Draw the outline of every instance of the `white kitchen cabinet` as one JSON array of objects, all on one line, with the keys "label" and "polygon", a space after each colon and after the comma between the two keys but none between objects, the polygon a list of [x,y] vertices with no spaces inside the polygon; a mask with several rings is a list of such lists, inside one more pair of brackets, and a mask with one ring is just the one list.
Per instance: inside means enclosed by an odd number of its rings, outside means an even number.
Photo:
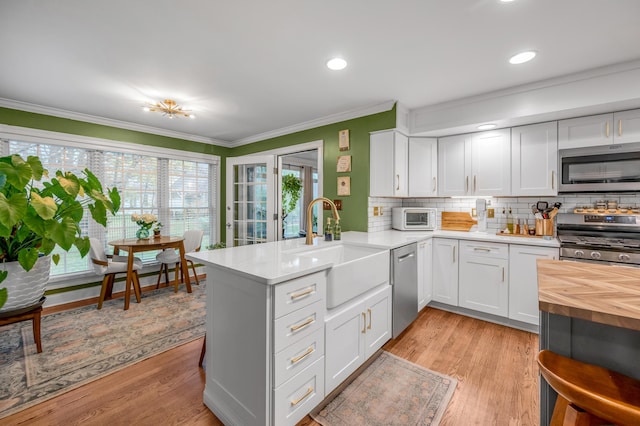
[{"label": "white kitchen cabinet", "polygon": [[541,258],[548,259],[558,259],[559,251],[557,248],[552,248],[531,246],[511,244],[509,248],[509,269],[510,273],[509,280],[510,285],[509,298],[509,318],[531,324],[538,325],[539,321],[538,293],[537,278],[537,270],[536,261]]},{"label": "white kitchen cabinet", "polygon": [[459,306],[466,308],[499,316],[507,317],[509,310],[509,262],[508,258],[509,254],[508,244],[482,242],[460,241],[459,289]]},{"label": "white kitchen cabinet", "polygon": [[432,300],[454,306],[458,306],[458,240],[453,239],[433,238],[433,295]]},{"label": "white kitchen cabinet", "polygon": [[582,117],[564,120],[559,121],[559,149],[564,149],[603,145],[616,143],[640,142],[640,109],[626,111]]},{"label": "white kitchen cabinet", "polygon": [[402,197],[408,195],[408,137],[394,130],[371,133],[370,138],[370,196],[379,196]]},{"label": "white kitchen cabinet", "polygon": [[418,258],[417,267],[418,289],[418,310],[422,309],[432,300],[432,282],[433,248],[433,239],[429,239],[424,241],[418,242],[417,247],[417,254]]},{"label": "white kitchen cabinet", "polygon": [[204,402],[224,424],[260,425],[294,425],[325,398],[324,380],[325,350],[324,318],[326,310],[326,273],[322,271],[274,285],[267,285],[223,268],[207,265],[207,276],[215,277],[214,283],[207,286],[207,326],[206,379]]},{"label": "white kitchen cabinet", "polygon": [[438,192],[439,196],[464,196],[469,194],[469,181],[471,174],[471,156],[470,152],[471,144],[471,135],[467,134],[439,138],[437,147],[438,163]]},{"label": "white kitchen cabinet", "polygon": [[386,285],[372,293],[330,313],[325,322],[325,336],[326,340],[325,361],[325,391],[327,395],[348,377],[387,341],[391,338],[391,307],[392,295],[390,286]]},{"label": "white kitchen cabinet", "polygon": [[555,196],[558,192],[557,184],[558,170],[558,122],[552,122],[516,127],[512,128],[511,139],[511,174],[512,196]]},{"label": "white kitchen cabinet", "polygon": [[511,162],[510,129],[501,129],[500,130],[481,132],[468,135],[460,135],[438,139],[438,166],[439,180],[438,195],[443,196],[497,196],[510,195],[511,187],[510,180]]},{"label": "white kitchen cabinet", "polygon": [[427,138],[411,137],[408,142],[409,146],[408,151],[408,166],[409,180],[408,195],[411,197],[431,197],[437,195],[437,139],[433,138]]}]

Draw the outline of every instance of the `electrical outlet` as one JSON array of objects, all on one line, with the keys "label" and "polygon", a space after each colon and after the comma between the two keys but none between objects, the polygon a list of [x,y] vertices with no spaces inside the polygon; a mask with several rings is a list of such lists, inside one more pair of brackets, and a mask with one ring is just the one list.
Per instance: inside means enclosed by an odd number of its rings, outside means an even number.
[{"label": "electrical outlet", "polygon": [[495,216],[495,210],[493,208],[489,208],[488,210],[487,208],[487,218],[494,218]]},{"label": "electrical outlet", "polygon": [[383,211],[383,206],[380,206],[379,209],[380,216],[382,216],[384,214]]},{"label": "electrical outlet", "polygon": [[374,208],[373,206],[373,215],[375,216],[379,216],[379,209],[376,205]]},{"label": "electrical outlet", "polygon": [[333,200],[334,203],[337,209],[338,210],[342,210],[342,200]]},{"label": "electrical outlet", "polygon": [[472,208],[471,211],[471,213],[472,217],[476,217],[477,215],[477,213],[476,208]]}]

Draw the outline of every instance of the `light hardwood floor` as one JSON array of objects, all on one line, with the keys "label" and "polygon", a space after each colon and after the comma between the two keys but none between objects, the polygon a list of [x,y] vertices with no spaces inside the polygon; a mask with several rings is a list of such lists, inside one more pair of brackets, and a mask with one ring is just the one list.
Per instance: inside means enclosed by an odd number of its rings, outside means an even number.
[{"label": "light hardwood floor", "polygon": [[[538,425],[538,370],[535,359],[538,348],[537,335],[426,307],[412,325],[397,339],[387,343],[383,349],[426,368],[457,378],[458,385],[441,424],[445,426],[470,425]],[[195,341],[164,353],[1,420],[3,425],[198,425],[221,425],[219,421],[202,403],[205,373],[197,367],[202,340]],[[301,421],[299,425],[319,425],[308,417]]]}]

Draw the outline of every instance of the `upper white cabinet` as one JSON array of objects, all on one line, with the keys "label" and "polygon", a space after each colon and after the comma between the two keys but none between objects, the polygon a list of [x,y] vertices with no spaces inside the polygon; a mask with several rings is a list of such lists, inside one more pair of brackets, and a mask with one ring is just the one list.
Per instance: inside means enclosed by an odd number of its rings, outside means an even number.
[{"label": "upper white cabinet", "polygon": [[412,197],[429,197],[437,195],[437,164],[438,160],[437,153],[437,139],[431,138],[410,137],[408,142],[409,146],[408,151],[408,174],[409,183],[408,194]]},{"label": "upper white cabinet", "polygon": [[510,195],[511,189],[510,179],[511,163],[510,129],[502,129],[500,130],[483,132],[471,134],[440,138],[438,142],[438,175],[439,179],[438,194],[442,196],[503,196]]},{"label": "upper white cabinet", "polygon": [[370,134],[370,196],[386,196],[399,197],[408,196],[408,137],[394,130],[378,132]]},{"label": "upper white cabinet", "polygon": [[512,128],[511,137],[511,175],[512,195],[519,196],[552,196],[557,195],[558,157],[558,134],[557,129],[558,123],[554,121],[546,123],[516,127]]},{"label": "upper white cabinet", "polygon": [[576,118],[559,121],[559,149],[575,148],[619,143],[640,142],[640,109],[632,110]]}]

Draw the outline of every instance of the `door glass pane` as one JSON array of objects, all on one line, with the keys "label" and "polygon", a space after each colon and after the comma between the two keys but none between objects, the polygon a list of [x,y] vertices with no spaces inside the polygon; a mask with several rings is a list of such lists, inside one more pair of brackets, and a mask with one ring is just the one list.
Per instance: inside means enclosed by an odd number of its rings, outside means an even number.
[{"label": "door glass pane", "polygon": [[234,246],[261,243],[267,241],[267,169],[266,164],[244,164],[235,166],[233,174],[235,178],[234,187]]}]

